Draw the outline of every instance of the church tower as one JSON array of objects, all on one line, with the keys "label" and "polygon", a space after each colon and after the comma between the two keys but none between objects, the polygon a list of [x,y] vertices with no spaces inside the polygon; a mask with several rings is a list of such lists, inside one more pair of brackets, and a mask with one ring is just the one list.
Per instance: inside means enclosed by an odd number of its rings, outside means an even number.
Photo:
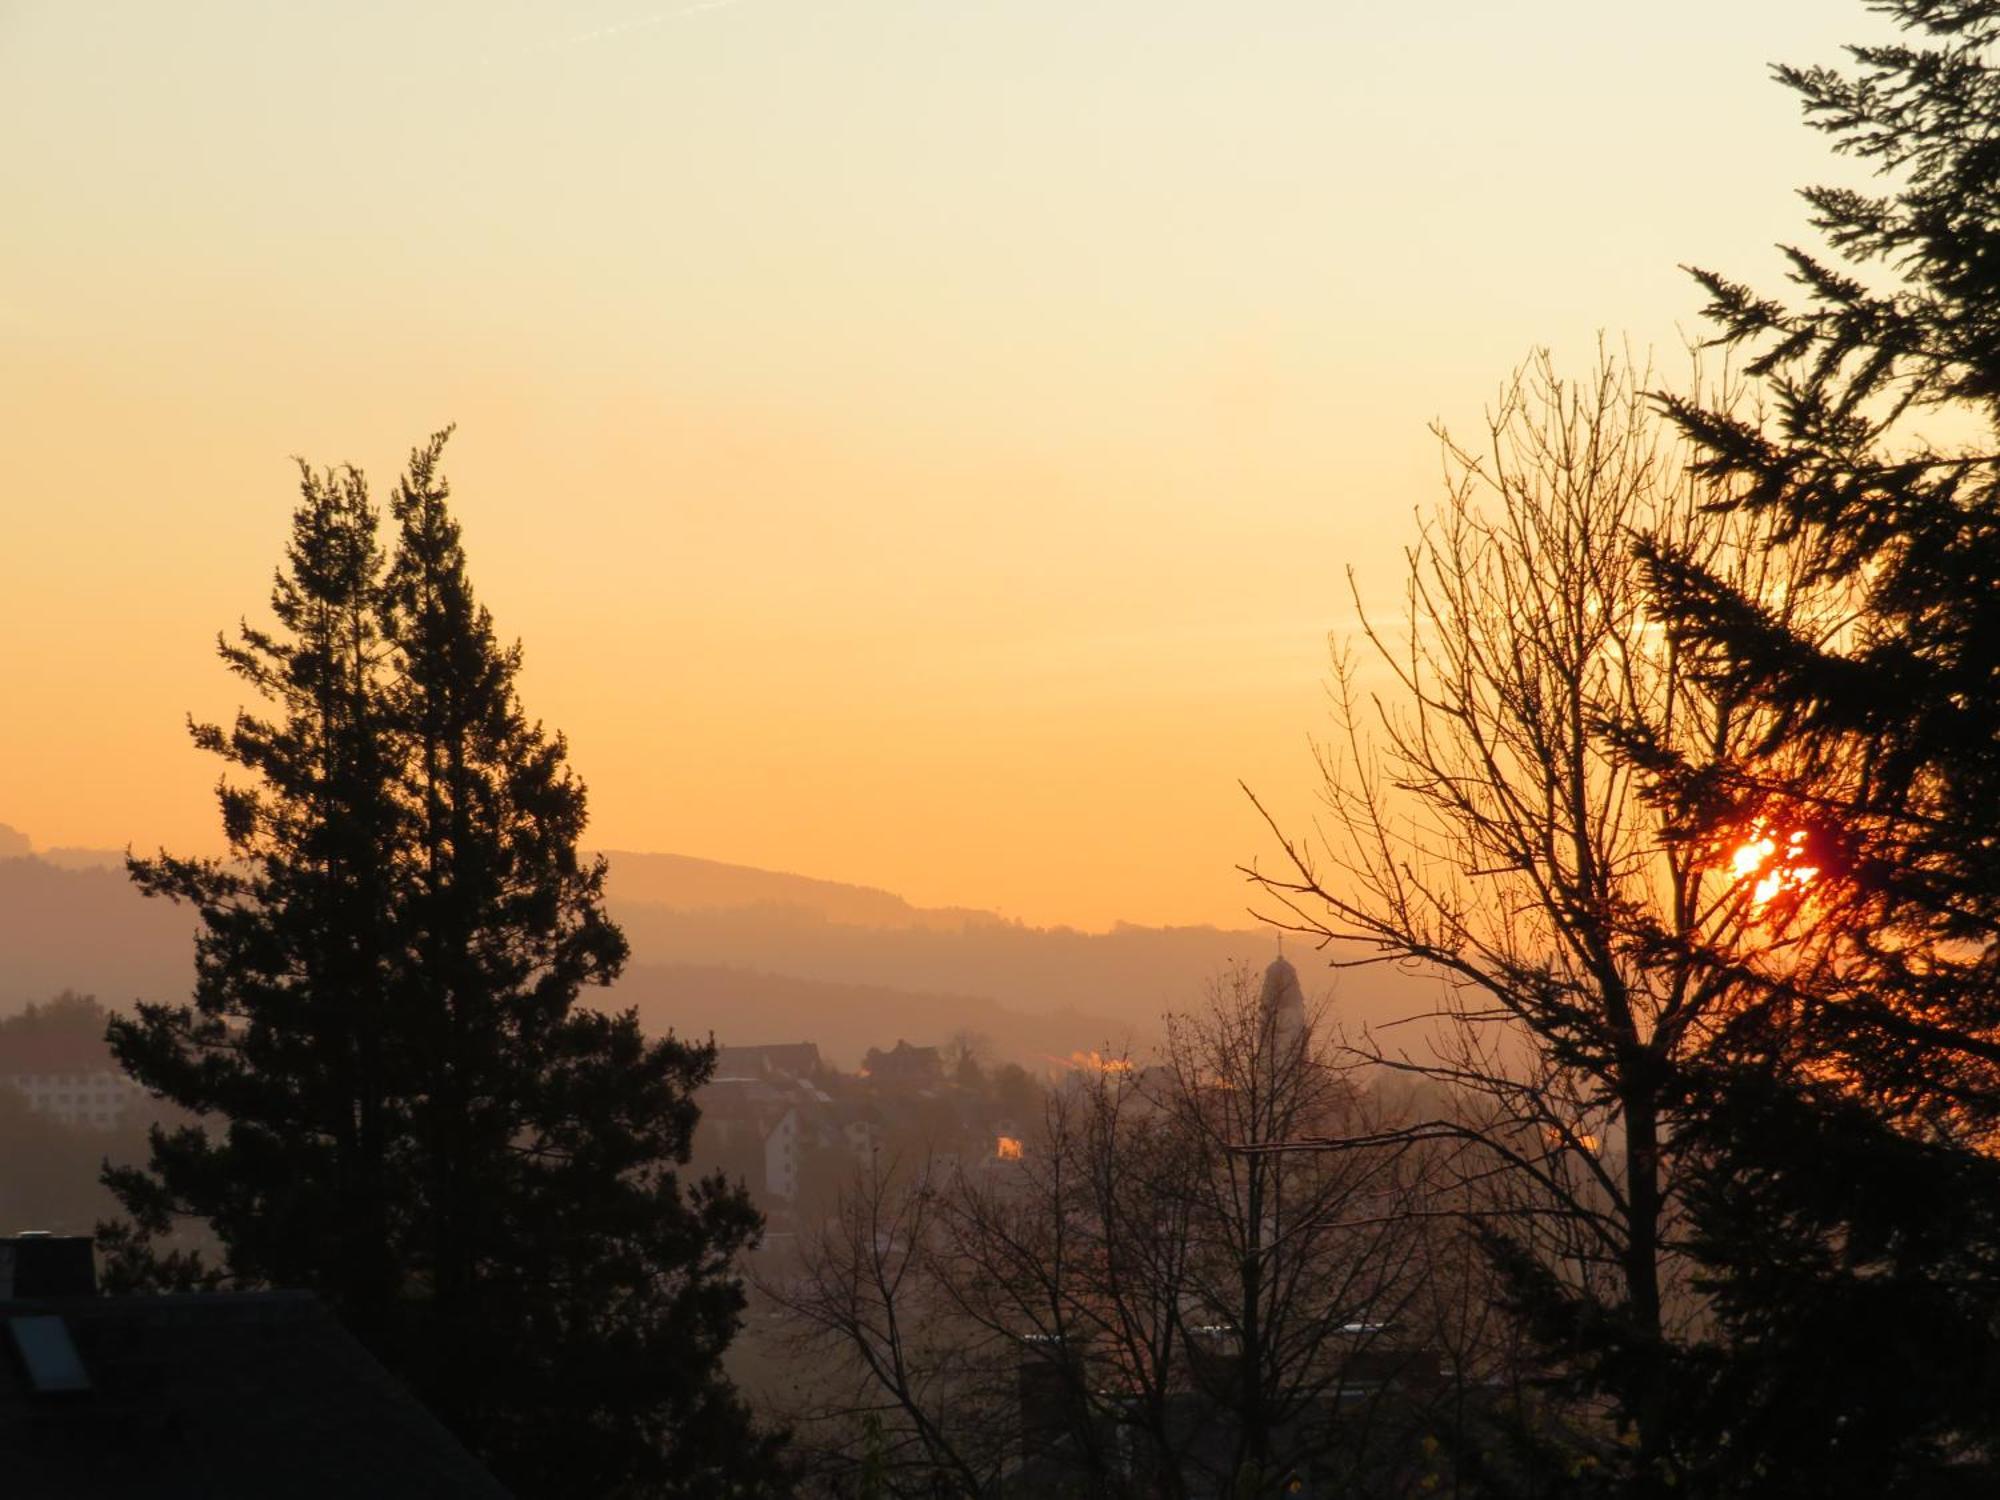
[{"label": "church tower", "polygon": [[1260,1014],[1267,1025],[1271,1025],[1278,1045],[1283,1050],[1303,1044],[1307,1029],[1304,994],[1296,968],[1280,953],[1265,970],[1260,997]]}]

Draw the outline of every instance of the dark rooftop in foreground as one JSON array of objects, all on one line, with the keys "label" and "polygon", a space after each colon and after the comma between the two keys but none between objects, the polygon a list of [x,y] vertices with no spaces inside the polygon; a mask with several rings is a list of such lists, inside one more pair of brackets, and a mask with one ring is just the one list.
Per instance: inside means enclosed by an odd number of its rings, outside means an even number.
[{"label": "dark rooftop in foreground", "polygon": [[[236,1500],[281,1496],[312,1500],[400,1500],[405,1497],[502,1497],[508,1493],[310,1294],[288,1292],[98,1297],[81,1288],[62,1295],[22,1296],[33,1284],[11,1286],[0,1311],[0,1494],[30,1500],[46,1497]],[[10,1261],[24,1240],[0,1241]],[[29,1247],[40,1258],[63,1240]]]}]

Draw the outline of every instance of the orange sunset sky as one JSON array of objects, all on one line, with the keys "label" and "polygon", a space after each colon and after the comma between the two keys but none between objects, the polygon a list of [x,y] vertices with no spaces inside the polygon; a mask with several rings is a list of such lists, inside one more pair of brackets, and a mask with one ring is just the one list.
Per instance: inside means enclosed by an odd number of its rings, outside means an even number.
[{"label": "orange sunset sky", "polygon": [[383,498],[410,444],[456,420],[449,464],[477,583],[505,635],[525,641],[528,710],[564,730],[593,798],[592,844],[684,853],[885,886],[921,903],[985,906],[1038,923],[1240,922],[1246,893],[1232,866],[1272,851],[1238,778],[1295,820],[1309,816],[1329,632],[1352,624],[1344,570],[1391,607],[1412,513],[1439,493],[1432,418],[1469,432],[1505,372],[1540,342],[1577,368],[1603,329],[1674,366],[1700,302],[1679,261],[1777,284],[1776,240],[1806,235],[1793,187],[1843,175],[1765,65],[1831,59],[1869,20],[1818,0],[1372,4],[1319,0],[719,0],[697,3],[0,4],[0,819],[50,844],[215,849],[214,763],[186,745],[184,714],[229,715],[241,696],[212,654],[216,630],[262,610],[295,493],[288,455],[365,467]]}]

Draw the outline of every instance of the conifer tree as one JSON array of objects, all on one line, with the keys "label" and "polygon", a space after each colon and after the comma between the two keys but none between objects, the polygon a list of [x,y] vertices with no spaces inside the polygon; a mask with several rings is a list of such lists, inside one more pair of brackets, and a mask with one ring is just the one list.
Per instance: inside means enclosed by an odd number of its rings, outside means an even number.
[{"label": "conifer tree", "polygon": [[[520,648],[501,646],[473,592],[439,464],[447,432],[417,450],[392,502],[396,544],[385,568],[359,475],[310,476],[276,603],[282,634],[249,633],[224,655],[284,716],[195,735],[260,783],[223,791],[232,862],[135,861],[141,888],[190,902],[203,920],[193,1004],[142,1007],[137,1021],[113,1025],[113,1046],[142,1082],[206,1118],[203,1125],[155,1138],[151,1166],[110,1174],[135,1223],[110,1238],[122,1271],[163,1280],[308,1287],[320,1293],[507,1483],[523,1494],[752,1494],[771,1480],[775,1455],[718,1369],[744,1302],[730,1264],[761,1227],[745,1195],[720,1180],[681,1181],[712,1048],[643,1037],[634,1013],[607,1014],[578,1005],[581,989],[617,976],[626,942],[602,909],[605,864],[577,856],[587,806],[561,737],[526,719],[515,688]],[[176,1213],[210,1220],[226,1251],[222,1267],[152,1250]],[[343,570],[318,566],[322,531],[340,540]],[[322,659],[344,667],[329,699]]]},{"label": "conifer tree", "polygon": [[[271,600],[277,631],[241,626],[235,639],[217,642],[225,664],[276,711],[270,719],[242,711],[231,726],[191,724],[193,741],[249,776],[217,789],[230,859],[133,859],[130,874],[143,892],[191,904],[202,916],[190,1004],[139,1004],[135,1019],[113,1019],[107,1036],[122,1065],[155,1093],[224,1126],[153,1132],[151,1169],[121,1168],[106,1174],[133,1221],[107,1234],[110,1279],[312,1287],[365,1339],[386,1337],[396,1301],[389,1140],[400,1131],[384,1062],[395,939],[388,858],[405,833],[391,778],[397,749],[379,679],[386,648],[380,631],[378,515],[360,475],[350,469],[315,474],[301,465],[301,500]],[[151,1242],[180,1214],[206,1219],[227,1250],[225,1265],[209,1266],[183,1252],[159,1254]]]},{"label": "conifer tree", "polygon": [[414,828],[398,923],[410,941],[405,992],[425,1069],[412,1110],[412,1135],[429,1170],[413,1189],[429,1242],[409,1255],[429,1273],[430,1313],[411,1362],[435,1401],[515,1476],[533,1475],[548,1494],[653,1472],[691,1493],[709,1492],[759,1453],[740,1405],[716,1371],[743,1305],[729,1262],[761,1225],[743,1192],[711,1179],[684,1193],[674,1168],[685,1163],[697,1113],[690,1095],[713,1071],[713,1048],[643,1038],[633,1012],[611,1017],[575,1006],[581,984],[608,982],[624,964],[626,941],[602,910],[603,860],[582,864],[575,851],[585,818],[584,790],[566,768],[566,743],[525,718],[514,687],[521,652],[497,643],[488,612],[476,603],[438,464],[445,433],[417,452],[392,504],[398,539],[384,589],[384,630],[395,646],[391,715],[406,743],[400,788]]},{"label": "conifer tree", "polygon": [[1705,958],[1756,983],[1684,1087],[1689,1149],[1704,1165],[1689,1188],[1695,1250],[1716,1305],[1716,1338],[1689,1354],[1686,1444],[1715,1492],[1881,1495],[1993,1492],[2000,1425],[2000,1005],[2000,315],[2000,5],[1988,0],[1884,0],[1910,41],[1851,49],[1851,68],[1777,69],[1836,147],[1879,168],[1880,192],[1818,187],[1804,194],[1832,255],[1793,248],[1790,303],[1701,271],[1722,341],[1747,349],[1772,398],[1772,420],[1754,423],[1670,398],[1668,410],[1707,451],[1702,469],[1744,511],[1764,514],[1812,566],[1800,582],[1823,606],[1785,611],[1835,623],[1807,632],[1779,617],[1780,601],[1735,588],[1660,538],[1643,546],[1655,608],[1712,681],[1764,712],[1771,731],[1729,774],[1667,775],[1690,839],[1761,826],[1798,838],[1796,863],[1815,872],[1770,918],[1818,928],[1817,961],[1754,971],[1726,951]]}]

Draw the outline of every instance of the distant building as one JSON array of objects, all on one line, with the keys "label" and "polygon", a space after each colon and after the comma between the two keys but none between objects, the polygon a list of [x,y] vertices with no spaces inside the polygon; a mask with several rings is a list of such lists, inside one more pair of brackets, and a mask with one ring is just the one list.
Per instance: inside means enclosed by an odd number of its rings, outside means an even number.
[{"label": "distant building", "polygon": [[25,1098],[31,1110],[54,1117],[66,1125],[110,1130],[118,1126],[144,1090],[126,1075],[107,1069],[89,1073],[27,1074],[7,1075],[6,1080]]},{"label": "distant building", "polygon": [[0,1242],[0,1492],[24,1497],[87,1496],[97,1500],[248,1500],[282,1494],[292,1500],[407,1500],[444,1495],[505,1500],[506,1490],[308,1293],[287,1292],[103,1297],[95,1295],[89,1240],[25,1235]]},{"label": "distant building", "polygon": [[841,1127],[842,1137],[858,1166],[868,1168],[872,1166],[880,1149],[883,1132],[879,1122],[869,1119],[848,1119]]},{"label": "distant building", "polygon": [[944,1072],[940,1050],[936,1047],[916,1047],[899,1038],[894,1048],[886,1052],[878,1048],[870,1048],[864,1059],[863,1070],[873,1082],[900,1087],[927,1087],[943,1084]]},{"label": "distant building", "polygon": [[825,1097],[795,1081],[732,1076],[716,1078],[695,1093],[700,1114],[694,1146],[695,1163],[704,1170],[719,1167],[729,1176],[742,1180],[765,1206],[790,1205],[798,1199],[802,1108]]},{"label": "distant building", "polygon": [[787,1108],[776,1119],[765,1134],[764,1145],[766,1187],[771,1196],[787,1203],[796,1203],[799,1187],[799,1116],[797,1108]]},{"label": "distant building", "polygon": [[0,1082],[14,1088],[34,1111],[71,1125],[107,1130],[117,1127],[144,1094],[143,1088],[112,1064],[101,1038],[63,1033],[45,1033],[8,1037],[0,1053]]}]

